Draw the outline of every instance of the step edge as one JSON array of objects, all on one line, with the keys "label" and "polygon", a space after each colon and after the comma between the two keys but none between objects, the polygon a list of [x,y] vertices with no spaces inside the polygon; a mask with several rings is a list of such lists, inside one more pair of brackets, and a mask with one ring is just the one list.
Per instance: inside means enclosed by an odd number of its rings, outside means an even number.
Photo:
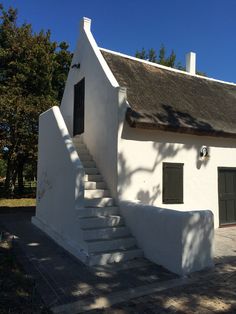
[{"label": "step edge", "polygon": [[113,250],[109,250],[98,252],[90,253],[91,256],[96,256],[108,254],[122,253],[127,252],[136,251],[142,253],[143,253],[143,250],[139,248],[136,246],[137,247],[132,247],[125,249],[120,250],[118,249]]},{"label": "step edge", "polygon": [[110,241],[114,241],[112,240],[116,241],[123,240],[128,240],[126,239],[131,240],[131,239],[135,241],[137,240],[131,235],[129,236],[120,236],[114,239],[113,238],[109,239],[103,239],[95,240],[97,239],[91,240],[87,240],[85,241],[89,243],[87,244],[94,243],[99,243],[103,242],[108,243]]}]

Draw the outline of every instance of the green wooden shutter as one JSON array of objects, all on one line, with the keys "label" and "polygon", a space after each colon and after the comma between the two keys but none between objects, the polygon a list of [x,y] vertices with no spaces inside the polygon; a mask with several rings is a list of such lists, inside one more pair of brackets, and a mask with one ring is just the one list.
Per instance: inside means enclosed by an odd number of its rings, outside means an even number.
[{"label": "green wooden shutter", "polygon": [[183,164],[181,163],[163,163],[163,203],[169,204],[182,203],[183,203]]}]

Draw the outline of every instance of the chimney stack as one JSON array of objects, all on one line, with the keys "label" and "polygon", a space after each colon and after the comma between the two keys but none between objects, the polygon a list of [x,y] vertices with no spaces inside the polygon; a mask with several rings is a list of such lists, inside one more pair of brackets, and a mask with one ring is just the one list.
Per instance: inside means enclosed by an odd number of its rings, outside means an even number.
[{"label": "chimney stack", "polygon": [[191,74],[194,75],[196,74],[196,53],[192,52],[190,52],[186,54],[186,71]]}]

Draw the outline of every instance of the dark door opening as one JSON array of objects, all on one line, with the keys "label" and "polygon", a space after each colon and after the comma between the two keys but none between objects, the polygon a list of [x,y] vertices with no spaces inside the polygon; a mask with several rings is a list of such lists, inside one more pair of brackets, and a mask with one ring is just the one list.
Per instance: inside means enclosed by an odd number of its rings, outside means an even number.
[{"label": "dark door opening", "polygon": [[73,132],[74,136],[78,134],[82,134],[84,131],[84,108],[85,88],[85,80],[84,77],[81,81],[74,85],[74,107],[73,126]]},{"label": "dark door opening", "polygon": [[235,224],[236,222],[236,168],[218,168],[218,176],[219,198],[219,215],[220,225]]}]

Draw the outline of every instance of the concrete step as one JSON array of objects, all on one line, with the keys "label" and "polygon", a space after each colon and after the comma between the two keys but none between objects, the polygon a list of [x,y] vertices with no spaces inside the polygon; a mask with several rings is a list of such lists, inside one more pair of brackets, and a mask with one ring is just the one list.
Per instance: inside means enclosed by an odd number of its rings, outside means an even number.
[{"label": "concrete step", "polygon": [[80,225],[82,229],[92,229],[99,228],[112,227],[117,226],[124,225],[124,220],[121,216],[117,216],[113,215],[115,216],[101,216],[97,217],[81,218],[79,220]]},{"label": "concrete step", "polygon": [[83,154],[83,152],[79,152],[79,154],[78,154],[80,159],[82,162],[87,161],[93,161],[92,157],[88,152],[84,152]]},{"label": "concrete step", "polygon": [[85,188],[84,193],[84,197],[88,199],[98,198],[109,197],[110,195],[110,194],[109,190],[105,189],[100,189],[86,190]]},{"label": "concrete step", "polygon": [[119,208],[117,207],[89,207],[87,208],[80,208],[76,211],[78,215],[78,217],[83,218],[88,217],[105,216],[114,215],[118,215],[119,213]]},{"label": "concrete step", "polygon": [[74,136],[76,137],[72,137],[74,138],[72,139],[74,143],[83,143],[83,141],[82,136]]},{"label": "concrete step", "polygon": [[101,181],[100,182],[92,181],[86,181],[84,185],[86,190],[102,189],[106,189],[106,185],[105,182]]},{"label": "concrete step", "polygon": [[84,167],[87,168],[96,168],[96,163],[92,160],[82,160],[84,161],[81,160]]},{"label": "concrete step", "polygon": [[84,149],[87,149],[87,147],[84,143],[75,141],[74,144],[78,150],[86,148]]},{"label": "concrete step", "polygon": [[101,228],[85,230],[84,229],[83,234],[84,240],[92,240],[107,239],[111,239],[128,236],[130,235],[130,232],[128,228],[124,226],[119,226],[117,227]]},{"label": "concrete step", "polygon": [[87,154],[83,154],[79,153],[79,155],[78,155],[80,160],[83,162],[84,161],[90,161],[91,160],[92,161],[93,160],[92,156],[86,153]]},{"label": "concrete step", "polygon": [[106,197],[102,197],[104,198],[100,198],[86,199],[85,197],[85,207],[106,207],[113,206],[114,204],[114,200],[112,198]]},{"label": "concrete step", "polygon": [[84,179],[84,181],[92,181],[99,182],[103,181],[103,179],[102,175],[98,174],[95,175],[91,174],[85,174]]},{"label": "concrete step", "polygon": [[88,252],[91,253],[95,253],[113,250],[124,250],[135,246],[136,242],[134,238],[132,237],[124,237],[122,238],[113,239],[99,240],[94,240],[86,241],[88,246]]},{"label": "concrete step", "polygon": [[100,253],[94,254],[89,257],[89,264],[90,266],[97,265],[105,265],[109,263],[113,263],[117,262],[126,261],[143,256],[143,254],[142,250],[137,248],[138,247],[134,247],[127,250],[113,251]]},{"label": "concrete step", "polygon": [[85,173],[88,174],[99,174],[99,173],[98,169],[94,167],[95,168],[83,168],[85,169]]},{"label": "concrete step", "polygon": [[74,145],[77,151],[78,155],[83,154],[89,154],[89,152],[87,148],[84,144],[77,144],[75,143]]}]

